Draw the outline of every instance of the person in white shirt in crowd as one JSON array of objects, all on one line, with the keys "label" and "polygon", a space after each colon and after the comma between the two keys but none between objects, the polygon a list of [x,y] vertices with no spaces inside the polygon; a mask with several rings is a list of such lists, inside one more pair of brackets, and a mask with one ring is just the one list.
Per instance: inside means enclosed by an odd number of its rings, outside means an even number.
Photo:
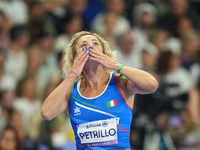
[{"label": "person in white shirt in crowd", "polygon": [[[53,48],[54,36],[50,31],[46,31],[45,28],[40,35],[38,37],[36,46],[37,46],[41,49],[43,58],[43,66],[42,66],[45,72],[46,77],[42,80],[45,80],[42,82],[47,84],[45,86],[47,85],[53,74],[54,75],[57,71],[58,67],[57,65],[56,54]],[[43,89],[45,88],[44,86]]]},{"label": "person in white shirt in crowd", "polygon": [[115,37],[119,36],[124,33],[128,31],[130,28],[130,24],[127,18],[122,15],[124,11],[125,7],[125,1],[123,0],[109,0],[107,1],[106,2],[106,8],[107,8],[106,12],[99,13],[95,18],[92,23],[91,26],[92,30],[100,34],[105,34],[106,30],[106,25],[104,24],[105,18],[108,13],[113,13],[117,15],[117,19],[116,24],[113,30],[113,34]]},{"label": "person in white shirt in crowd", "polygon": [[30,47],[27,53],[27,60],[28,62],[26,70],[26,76],[29,76],[34,78],[36,82],[37,90],[37,97],[42,97],[44,92],[45,87],[46,87],[49,82],[49,78],[46,77],[50,76],[49,74],[48,68],[44,63],[44,57],[42,51],[43,50],[36,46],[32,47]]},{"label": "person in white shirt in crowd", "polygon": [[145,2],[146,3],[141,3],[135,6],[134,10],[133,21],[134,25],[133,29],[133,33],[137,38],[135,40],[135,46],[139,49],[141,50],[145,45],[148,41],[149,36],[151,32],[155,30],[155,26],[154,26],[156,22],[157,16],[157,11],[156,7],[149,3]]},{"label": "person in white shirt in crowd", "polygon": [[159,55],[159,52],[157,48],[154,44],[150,43],[147,43],[143,49],[142,52],[142,63],[143,67],[141,69],[146,71],[150,73],[155,77],[157,76],[156,73],[156,68]]},{"label": "person in white shirt in crowd", "polygon": [[190,31],[185,33],[184,33],[181,38],[181,46],[182,50],[180,59],[183,67],[188,70],[188,71],[191,75],[191,76],[194,81],[195,86],[197,86],[198,81],[200,76],[200,67],[199,63],[200,45],[200,38],[194,31]]},{"label": "person in white shirt in crowd", "polygon": [[169,49],[170,50],[166,50],[161,53],[158,62],[158,71],[160,78],[160,83],[164,84],[165,85],[165,89],[164,93],[168,96],[171,97],[175,97],[179,96],[183,94],[187,94],[189,90],[193,87],[193,81],[189,72],[181,66],[181,63],[179,59],[180,56],[176,54],[171,50]]},{"label": "person in white shirt in crowd", "polygon": [[11,40],[12,42],[8,50],[7,51],[7,55],[5,63],[5,73],[12,75],[15,80],[18,81],[24,76],[26,69],[27,64],[27,60],[26,49],[29,43],[30,38],[29,34],[27,30],[24,26],[16,26],[11,29],[10,34]]},{"label": "person in white shirt in crowd", "polygon": [[105,29],[103,33],[102,34],[103,37],[107,40],[111,47],[111,48],[116,46],[116,38],[115,33],[114,29],[115,31],[115,27],[117,23],[118,18],[117,14],[116,14],[112,12],[108,12],[110,13],[107,13],[104,19],[104,23],[103,21],[105,28]]},{"label": "person in white shirt in crowd", "polygon": [[34,79],[30,77],[25,77],[20,81],[19,82],[17,88],[17,92],[16,90],[17,95],[16,99],[14,102],[14,108],[19,112],[23,115],[22,116],[24,123],[25,130],[27,134],[28,135],[29,135],[31,131],[30,124],[30,118],[32,114],[40,110],[41,106],[41,100],[37,99],[36,94],[36,84]]},{"label": "person in white shirt in crowd", "polygon": [[14,91],[16,86],[16,81],[14,77],[10,74],[9,74],[4,71],[5,69],[6,52],[6,50],[0,49],[0,89],[1,91],[6,90]]},{"label": "person in white shirt in crowd", "polygon": [[119,37],[118,38],[117,40],[118,58],[120,62],[121,63],[126,65],[130,67],[138,68],[142,68],[141,51],[142,50],[138,50],[136,46],[135,48],[136,43],[135,41],[136,37],[135,36],[132,32],[133,31],[129,31]]},{"label": "person in white shirt in crowd", "polygon": [[22,0],[2,0],[4,1],[0,1],[0,8],[10,20],[13,26],[14,25],[22,25],[27,23],[28,19],[28,7],[24,1]]}]

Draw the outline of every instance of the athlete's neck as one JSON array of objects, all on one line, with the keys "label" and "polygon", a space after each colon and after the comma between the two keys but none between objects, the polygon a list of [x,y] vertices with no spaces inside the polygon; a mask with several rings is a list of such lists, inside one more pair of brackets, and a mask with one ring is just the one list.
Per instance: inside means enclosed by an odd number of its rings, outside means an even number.
[{"label": "athlete's neck", "polygon": [[100,64],[95,66],[96,65],[87,66],[87,68],[85,67],[83,71],[84,76],[83,81],[85,87],[89,86],[92,90],[98,89],[97,88],[97,87],[107,82],[109,78],[109,73],[105,71],[102,65]]}]

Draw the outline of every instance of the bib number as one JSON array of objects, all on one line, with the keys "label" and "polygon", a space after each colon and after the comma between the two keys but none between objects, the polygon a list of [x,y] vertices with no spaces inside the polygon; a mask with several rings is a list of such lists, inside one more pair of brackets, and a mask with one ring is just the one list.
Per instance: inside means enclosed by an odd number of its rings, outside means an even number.
[{"label": "bib number", "polygon": [[117,133],[117,125],[119,121],[119,118],[111,118],[111,119],[95,121],[78,125],[78,129],[77,132],[81,142],[82,147],[84,148],[89,147],[93,147],[106,146],[111,145],[118,144]]}]

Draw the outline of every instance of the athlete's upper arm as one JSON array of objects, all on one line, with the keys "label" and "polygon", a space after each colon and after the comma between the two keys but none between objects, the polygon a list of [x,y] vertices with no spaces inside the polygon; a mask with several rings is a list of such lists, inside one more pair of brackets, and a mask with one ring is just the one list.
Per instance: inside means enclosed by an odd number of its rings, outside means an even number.
[{"label": "athlete's upper arm", "polygon": [[131,95],[136,94],[149,94],[149,92],[144,90],[140,88],[135,84],[131,81],[127,79],[126,84],[127,88],[127,92]]}]

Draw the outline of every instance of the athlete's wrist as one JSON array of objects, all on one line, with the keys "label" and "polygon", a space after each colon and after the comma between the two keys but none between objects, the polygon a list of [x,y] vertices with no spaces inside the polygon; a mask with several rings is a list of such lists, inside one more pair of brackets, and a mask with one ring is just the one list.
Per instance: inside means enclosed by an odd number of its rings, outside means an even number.
[{"label": "athlete's wrist", "polygon": [[121,64],[119,63],[114,63],[113,65],[113,69],[111,70],[114,70],[116,73],[118,69]]}]

